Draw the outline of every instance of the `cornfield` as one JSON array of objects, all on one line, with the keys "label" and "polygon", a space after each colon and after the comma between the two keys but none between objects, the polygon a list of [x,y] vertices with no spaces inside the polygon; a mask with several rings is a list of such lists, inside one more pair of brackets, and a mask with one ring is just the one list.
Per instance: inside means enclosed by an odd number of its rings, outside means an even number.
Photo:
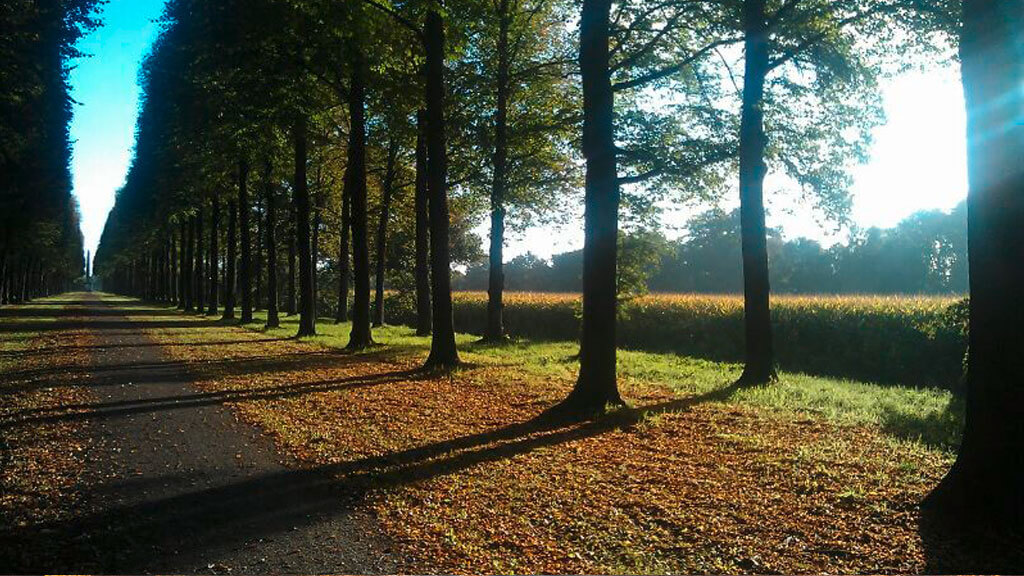
[{"label": "cornfield", "polygon": [[[919,386],[955,387],[960,380],[967,341],[963,300],[943,297],[865,296],[773,296],[772,304],[774,343],[778,365],[782,370],[874,382]],[[651,295],[621,303],[618,338],[623,349],[675,353],[718,361],[739,362],[743,360],[743,302],[739,295]],[[579,294],[509,293],[505,294],[505,327],[510,336],[532,340],[557,341],[579,338],[581,302]],[[487,294],[483,292],[458,292],[453,295],[455,328],[462,333],[481,334],[486,324]],[[395,293],[389,295],[387,313],[390,323],[412,324],[415,315],[411,298]]]}]

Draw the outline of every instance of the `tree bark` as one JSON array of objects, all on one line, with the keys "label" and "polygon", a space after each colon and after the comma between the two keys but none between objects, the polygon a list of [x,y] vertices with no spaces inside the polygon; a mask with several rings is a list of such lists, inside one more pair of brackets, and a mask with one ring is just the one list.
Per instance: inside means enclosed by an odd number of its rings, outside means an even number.
[{"label": "tree bark", "polygon": [[208,315],[214,316],[218,314],[219,301],[219,289],[218,285],[219,265],[220,201],[218,197],[214,195],[211,200],[211,219],[210,242],[209,275],[209,292]]},{"label": "tree bark", "polygon": [[[266,210],[266,241],[267,263],[267,328],[275,328],[280,326],[278,307],[277,246],[276,237],[276,204],[273,184],[269,178],[265,178],[264,199]],[[273,171],[269,156],[265,162],[265,172],[269,174]]]},{"label": "tree bark", "polygon": [[250,220],[251,206],[248,191],[249,166],[248,160],[243,158],[240,165],[240,173],[238,191],[238,222],[240,241],[239,286],[240,300],[240,323],[244,324],[253,322],[252,287],[252,258],[251,254],[252,244],[250,232]]},{"label": "tree bark", "polygon": [[484,341],[499,342],[505,339],[503,321],[503,299],[504,283],[503,256],[505,225],[505,195],[507,183],[506,169],[507,159],[507,113],[509,94],[509,55],[508,36],[510,23],[509,0],[501,0],[499,4],[499,18],[498,59],[495,120],[495,145],[493,157],[493,178],[491,190],[491,223],[489,256],[488,311]]},{"label": "tree bark", "polygon": [[[253,308],[257,311],[262,309],[263,293],[262,287],[263,283],[263,248],[264,222],[259,205],[259,199],[254,203],[256,210],[256,231],[254,265],[254,288],[255,294],[253,304]],[[264,188],[269,185],[270,174],[262,174]]]},{"label": "tree bark", "polygon": [[383,186],[381,208],[378,223],[376,252],[375,299],[373,313],[373,326],[382,327],[384,323],[384,291],[387,254],[387,231],[393,197],[393,192],[398,151],[398,141],[395,136],[391,135],[388,149]]},{"label": "tree bark", "polygon": [[426,93],[429,209],[431,264],[433,330],[431,342],[431,350],[426,363],[427,368],[449,368],[458,365],[459,359],[456,347],[453,320],[449,234],[449,213],[446,177],[447,173],[447,162],[444,108],[445,98],[444,60],[445,54],[444,22],[441,15],[435,8],[427,13],[424,31],[424,42],[426,57]]},{"label": "tree bark", "polygon": [[339,270],[338,303],[336,314],[336,323],[342,323],[348,320],[349,316],[348,305],[348,297],[350,277],[349,250],[351,211],[350,199],[351,195],[351,187],[349,183],[349,171],[347,167],[343,180],[341,222],[339,245],[339,255],[338,266]]},{"label": "tree bark", "polygon": [[291,225],[289,229],[288,258],[288,296],[286,304],[286,313],[290,316],[296,314],[296,220],[294,202],[290,211],[291,219]]},{"label": "tree bark", "polygon": [[178,300],[177,308],[184,311],[186,307],[187,295],[187,223],[184,218],[179,224],[179,259]]},{"label": "tree bark", "polygon": [[300,319],[297,337],[316,335],[315,312],[312,278],[312,265],[310,249],[310,201],[307,177],[307,118],[301,115],[294,128],[294,150],[295,156],[293,189],[296,220],[295,238],[297,247],[299,282],[299,311]]},{"label": "tree bark", "polygon": [[740,207],[742,254],[744,283],[744,318],[746,353],[746,365],[738,383],[745,385],[757,385],[769,383],[777,379],[774,363],[770,306],[770,290],[763,188],[767,167],[764,159],[766,143],[763,108],[765,79],[769,69],[768,32],[765,11],[765,0],[744,0],[744,17],[746,53],[740,135]]},{"label": "tree bark", "polygon": [[586,164],[585,201],[585,242],[583,252],[583,308],[579,375],[573,391],[560,407],[572,413],[589,414],[603,411],[607,405],[623,403],[617,387],[616,364],[617,264],[618,212],[620,200],[615,153],[613,96],[609,68],[609,19],[611,0],[584,0],[580,20],[580,58],[584,103],[584,119],[582,148]]},{"label": "tree bark", "polygon": [[[228,224],[224,287],[225,291],[223,319],[235,319],[235,311],[237,244],[237,204],[233,201],[229,201],[229,220]],[[244,171],[240,162],[238,176],[240,182],[244,176]]]},{"label": "tree bark", "polygon": [[429,199],[427,177],[426,111],[421,109],[417,113],[417,134],[415,176],[415,269],[416,303],[417,308],[416,333],[420,336],[430,335],[432,328],[432,316],[430,290],[429,257]]},{"label": "tree bark", "polygon": [[205,302],[204,293],[205,289],[204,274],[204,244],[203,239],[205,226],[202,202],[201,200],[197,213],[196,220],[196,233],[195,272],[194,276],[195,288],[195,305],[197,313],[202,314],[205,310],[204,306]]},{"label": "tree bark", "polygon": [[965,429],[958,457],[950,472],[925,502],[926,509],[948,515],[956,528],[983,527],[987,532],[1024,530],[1024,404],[1024,341],[1020,334],[1024,319],[1020,296],[1024,288],[1024,267],[1020,266],[1024,248],[1024,186],[1024,96],[1024,60],[1020,47],[1024,38],[1024,3],[1019,0],[964,0],[960,47],[963,87],[967,109],[968,191],[968,254],[970,274],[969,337]]},{"label": "tree bark", "polygon": [[[194,312],[194,292],[195,288],[194,281],[195,250],[196,244],[195,240],[196,226],[196,220],[194,216],[189,217],[186,275],[186,301],[185,312]],[[135,290],[134,275],[133,275],[132,285]]]},{"label": "tree bark", "polygon": [[360,47],[353,44],[350,49],[352,72],[349,99],[350,127],[347,170],[351,188],[353,268],[354,288],[351,331],[348,345],[349,349],[362,349],[372,344],[370,320],[370,274],[368,240],[367,209],[365,97],[365,64]]}]

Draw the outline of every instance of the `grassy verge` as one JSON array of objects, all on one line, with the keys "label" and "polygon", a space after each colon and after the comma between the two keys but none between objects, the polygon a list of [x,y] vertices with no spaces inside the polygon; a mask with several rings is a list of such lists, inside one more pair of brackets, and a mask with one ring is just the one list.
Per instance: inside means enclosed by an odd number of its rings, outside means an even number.
[{"label": "grassy verge", "polygon": [[594,422],[559,425],[534,418],[569,392],[576,371],[572,343],[518,343],[504,347],[481,346],[471,336],[458,336],[466,366],[448,375],[418,372],[429,342],[398,326],[374,331],[379,346],[357,354],[343,352],[349,326],[321,322],[318,337],[295,341],[295,319],[285,318],[283,328],[264,332],[260,319],[245,332],[234,325],[197,319],[196,328],[158,328],[153,332],[175,358],[189,361],[200,388],[217,394],[244,420],[262,427],[289,456],[336,479],[340,493],[364,500],[409,562],[407,569],[419,572],[667,573],[672,572],[918,572],[931,565],[930,547],[920,534],[917,503],[947,470],[958,422],[947,392],[865,384],[788,374],[772,389],[728,391],[739,367],[664,354],[624,352],[619,360],[623,394],[637,410],[620,412]]},{"label": "grassy verge", "polygon": [[0,404],[0,563],[7,571],[16,572],[27,566],[39,566],[39,559],[54,558],[67,544],[42,538],[43,548],[19,546],[19,538],[49,523],[58,522],[70,516],[77,503],[76,486],[85,467],[84,455],[90,443],[79,422],[64,421],[46,422],[22,422],[26,415],[42,410],[50,411],[88,401],[91,394],[71,380],[62,376],[66,370],[79,369],[88,362],[88,353],[80,347],[88,343],[88,335],[80,328],[64,329],[58,324],[77,296],[68,295],[0,309],[0,395],[4,399]]},{"label": "grassy verge", "polygon": [[[782,372],[779,384],[771,387],[734,390],[719,401],[817,417],[840,424],[874,425],[896,439],[918,442],[938,450],[955,451],[962,427],[962,405],[945,389],[884,385]],[[618,370],[624,386],[668,389],[678,395],[701,396],[723,390],[740,376],[742,368],[739,364],[708,361],[675,354],[623,350],[619,352]],[[476,336],[461,334],[457,337],[462,359],[471,365],[505,367],[540,377],[571,381],[576,376],[578,344],[572,342],[539,342],[519,341],[503,346],[480,345]],[[374,330],[374,340],[392,355],[418,360],[424,358],[429,347],[429,337],[417,337],[414,330],[402,326],[387,326]],[[330,319],[320,319],[317,337],[303,339],[332,348],[345,348],[351,327],[350,323],[336,324]],[[265,313],[256,313],[256,322],[248,327],[278,338],[289,338],[297,332],[298,317],[282,317],[282,327],[270,331],[260,328],[265,322]],[[365,352],[379,355],[383,349],[377,348]]]}]

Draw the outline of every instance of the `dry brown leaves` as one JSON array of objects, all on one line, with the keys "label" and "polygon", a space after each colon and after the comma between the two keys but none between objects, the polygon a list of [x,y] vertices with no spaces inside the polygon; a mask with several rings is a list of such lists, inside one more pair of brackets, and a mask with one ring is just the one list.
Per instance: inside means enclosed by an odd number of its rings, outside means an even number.
[{"label": "dry brown leaves", "polygon": [[944,472],[949,461],[937,453],[891,442],[877,431],[736,406],[674,398],[666,391],[623,388],[633,405],[661,407],[654,415],[621,414],[596,422],[556,427],[531,420],[569,391],[570,381],[532,379],[508,367],[470,367],[442,377],[413,372],[415,363],[389,361],[386,353],[356,356],[292,341],[270,341],[265,336],[232,328],[163,331],[159,335],[176,358],[189,360],[202,387],[234,406],[241,418],[264,428],[284,451],[309,467],[320,467],[374,508],[383,528],[419,571],[581,573],[725,572],[786,573],[916,572],[925,569],[925,549],[918,531],[917,503]]},{"label": "dry brown leaves", "polygon": [[31,415],[59,411],[65,406],[86,403],[91,394],[84,388],[75,384],[89,360],[88,347],[92,341],[86,330],[45,330],[22,346],[6,348],[0,355],[5,373],[0,389],[3,401],[0,405],[0,528],[0,533],[48,523],[67,517],[77,502],[76,488],[85,465],[84,455],[89,446],[89,438],[82,432],[82,422],[68,420],[40,421]]}]

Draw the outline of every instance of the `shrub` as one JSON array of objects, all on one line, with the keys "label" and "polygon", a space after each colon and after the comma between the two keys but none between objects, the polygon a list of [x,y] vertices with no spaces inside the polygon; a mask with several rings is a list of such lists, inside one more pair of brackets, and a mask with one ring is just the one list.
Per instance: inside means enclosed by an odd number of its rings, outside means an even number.
[{"label": "shrub", "polygon": [[[966,348],[966,333],[961,312],[962,304],[951,298],[870,296],[774,296],[772,310],[776,357],[781,370],[883,383],[955,388],[962,374],[962,361]],[[674,353],[719,361],[736,362],[743,361],[743,299],[737,296],[676,295],[653,295],[629,300],[620,306],[619,345],[626,349]],[[576,340],[580,329],[580,296],[575,294],[506,293],[505,325],[510,336],[534,340]],[[454,294],[454,324],[459,332],[482,334],[486,323],[487,295],[481,292],[458,292]],[[395,293],[389,299],[390,322],[413,324],[415,311]]]}]

